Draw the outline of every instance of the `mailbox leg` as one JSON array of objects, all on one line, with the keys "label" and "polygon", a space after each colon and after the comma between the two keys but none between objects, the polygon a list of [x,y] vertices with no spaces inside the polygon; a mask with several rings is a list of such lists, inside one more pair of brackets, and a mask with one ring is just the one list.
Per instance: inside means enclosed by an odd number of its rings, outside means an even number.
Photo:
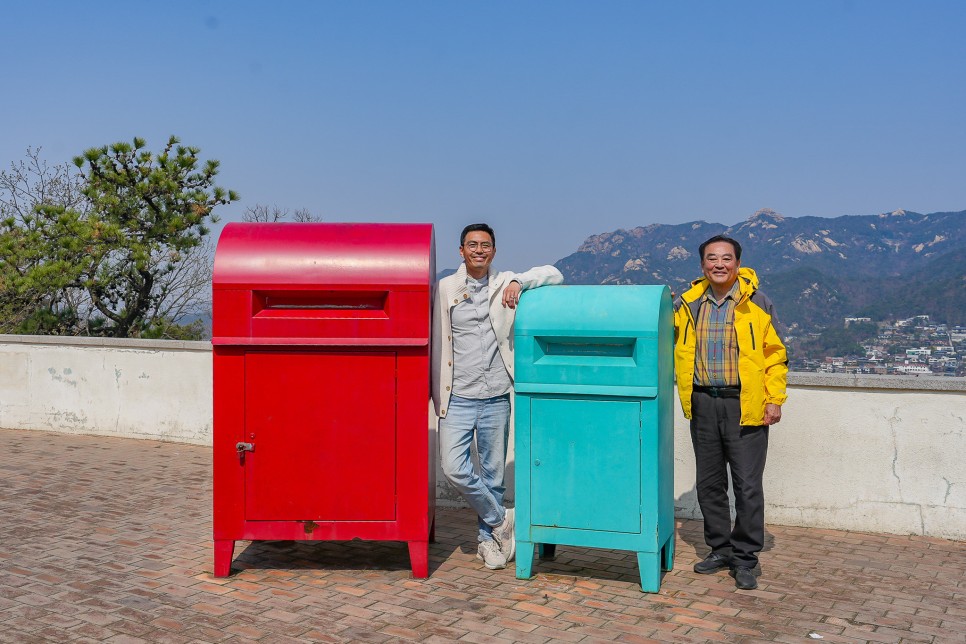
[{"label": "mailbox leg", "polygon": [[230,566],[233,556],[234,544],[234,540],[214,540],[214,577],[227,577],[230,573]]},{"label": "mailbox leg", "polygon": [[656,593],[660,591],[660,581],[661,573],[659,553],[651,552],[638,552],[637,555],[642,588],[643,592]]},{"label": "mailbox leg", "polygon": [[673,563],[675,547],[675,537],[673,533],[664,545],[662,549],[662,571],[671,571],[673,568]]},{"label": "mailbox leg", "polygon": [[538,555],[541,560],[550,561],[554,560],[556,556],[556,544],[547,544],[541,543],[538,547]]},{"label": "mailbox leg", "polygon": [[408,545],[411,562],[413,577],[419,579],[428,577],[428,541],[409,541]]},{"label": "mailbox leg", "polygon": [[517,541],[516,546],[516,578],[521,579],[529,579],[532,574],[532,568],[534,553],[534,542],[529,542]]}]

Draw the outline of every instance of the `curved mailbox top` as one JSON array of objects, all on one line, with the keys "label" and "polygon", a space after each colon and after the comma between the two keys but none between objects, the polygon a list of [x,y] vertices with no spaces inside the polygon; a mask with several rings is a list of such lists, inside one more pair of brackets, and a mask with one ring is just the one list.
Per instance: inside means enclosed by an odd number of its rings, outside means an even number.
[{"label": "curved mailbox top", "polygon": [[563,285],[536,289],[524,293],[514,324],[517,335],[535,335],[620,336],[637,337],[657,335],[661,323],[660,314],[663,307],[671,307],[670,290],[664,285],[632,285],[574,286]]},{"label": "curved mailbox top", "polygon": [[434,240],[432,224],[338,223],[229,223],[223,230],[216,249],[213,276],[213,289],[260,287],[376,285],[417,287],[428,291],[434,280]]},{"label": "curved mailbox top", "polygon": [[428,347],[432,296],[435,283],[435,254],[433,225],[427,224],[269,223],[231,223],[224,228],[216,250],[213,275],[213,345],[411,346]]},{"label": "curved mailbox top", "polygon": [[673,329],[670,290],[665,286],[550,286],[523,293],[515,321],[515,386],[517,393],[536,394],[611,396],[628,396],[642,398],[665,398],[672,387],[672,345]]}]

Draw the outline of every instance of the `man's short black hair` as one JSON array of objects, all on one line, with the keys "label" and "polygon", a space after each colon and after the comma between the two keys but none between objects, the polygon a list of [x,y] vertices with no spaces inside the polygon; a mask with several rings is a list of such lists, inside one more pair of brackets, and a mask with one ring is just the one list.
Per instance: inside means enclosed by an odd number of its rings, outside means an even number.
[{"label": "man's short black hair", "polygon": [[706,247],[711,244],[721,242],[730,243],[733,247],[736,260],[740,261],[742,251],[741,246],[735,239],[722,235],[716,235],[702,243],[699,247],[699,254],[702,261],[704,260],[704,252]]},{"label": "man's short black hair", "polygon": [[460,246],[463,246],[467,234],[471,232],[481,231],[490,235],[492,242],[495,248],[495,234],[492,228],[488,225],[484,223],[479,223],[475,224],[470,224],[463,229],[460,239]]}]

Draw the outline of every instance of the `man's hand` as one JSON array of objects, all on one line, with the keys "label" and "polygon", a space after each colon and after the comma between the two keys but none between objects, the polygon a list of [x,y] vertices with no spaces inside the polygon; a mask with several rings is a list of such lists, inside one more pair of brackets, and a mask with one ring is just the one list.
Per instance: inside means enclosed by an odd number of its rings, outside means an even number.
[{"label": "man's hand", "polygon": [[768,426],[778,423],[781,419],[781,406],[776,404],[769,403],[765,405],[764,419],[763,424]]},{"label": "man's hand", "polygon": [[522,285],[516,281],[511,281],[504,290],[502,301],[503,306],[515,309],[519,301],[520,295],[522,291]]}]

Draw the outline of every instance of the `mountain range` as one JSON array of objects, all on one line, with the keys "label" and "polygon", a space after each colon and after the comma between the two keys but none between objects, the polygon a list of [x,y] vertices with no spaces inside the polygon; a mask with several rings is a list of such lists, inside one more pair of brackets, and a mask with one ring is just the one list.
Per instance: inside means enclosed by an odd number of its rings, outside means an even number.
[{"label": "mountain range", "polygon": [[958,325],[966,324],[966,211],[923,214],[904,210],[874,215],[853,215],[830,218],[814,217],[786,217],[764,208],[735,226],[699,221],[673,225],[657,224],[592,235],[573,253],[555,263],[569,284],[667,284],[678,294],[701,274],[697,248],[705,240],[720,233],[736,239],[743,247],[741,264],[755,269],[761,280],[761,288],[772,298],[783,323],[790,333],[814,332],[834,325],[841,326],[845,316],[871,317],[875,322],[927,314],[936,322]]}]

